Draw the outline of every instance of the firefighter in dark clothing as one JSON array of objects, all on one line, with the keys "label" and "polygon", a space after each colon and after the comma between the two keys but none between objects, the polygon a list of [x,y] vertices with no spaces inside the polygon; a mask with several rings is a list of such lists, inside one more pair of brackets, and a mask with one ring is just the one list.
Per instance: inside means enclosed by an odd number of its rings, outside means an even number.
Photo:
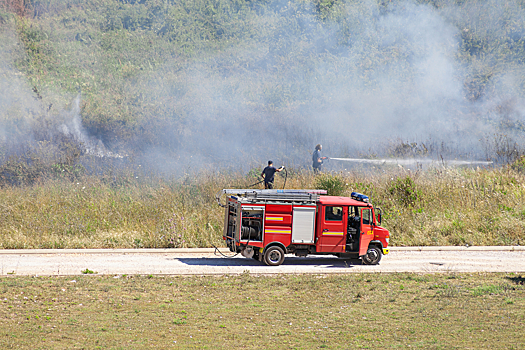
[{"label": "firefighter in dark clothing", "polygon": [[315,150],[312,156],[312,160],[313,162],[312,166],[314,171],[314,173],[318,173],[322,170],[321,169],[323,163],[323,160],[327,159],[329,157],[325,157],[321,156],[322,145],[321,144],[317,144],[315,148]]},{"label": "firefighter in dark clothing", "polygon": [[273,165],[273,161],[269,160],[268,162],[268,166],[264,168],[261,174],[264,180],[265,189],[273,189],[274,176],[275,172],[280,172],[284,169],[284,165],[277,169]]}]

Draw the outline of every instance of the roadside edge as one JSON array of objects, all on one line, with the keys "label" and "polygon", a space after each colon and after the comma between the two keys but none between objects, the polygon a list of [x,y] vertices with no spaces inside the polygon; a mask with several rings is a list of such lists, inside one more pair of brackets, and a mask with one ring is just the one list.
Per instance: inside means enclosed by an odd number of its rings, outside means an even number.
[{"label": "roadside edge", "polygon": [[[121,254],[207,254],[215,252],[216,248],[143,248],[139,249],[0,249],[0,255],[11,254],[25,255],[32,254]],[[525,251],[525,246],[416,246],[412,247],[389,247],[391,252],[402,251]],[[223,253],[231,253],[228,248],[221,247],[216,249]]]}]

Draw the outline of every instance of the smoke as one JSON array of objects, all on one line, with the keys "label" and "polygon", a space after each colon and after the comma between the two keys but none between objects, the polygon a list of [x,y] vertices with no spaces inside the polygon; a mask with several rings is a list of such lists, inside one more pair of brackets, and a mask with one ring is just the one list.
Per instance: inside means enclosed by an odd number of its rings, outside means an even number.
[{"label": "smoke", "polygon": [[[418,156],[433,159],[450,158],[495,160],[503,154],[510,160],[523,150],[525,123],[523,40],[525,32],[525,11],[517,1],[396,1],[383,5],[374,0],[313,2],[275,0],[260,4],[248,4],[223,17],[222,9],[204,15],[202,27],[177,24],[177,4],[170,10],[154,12],[156,17],[149,19],[159,40],[178,42],[184,37],[203,40],[187,44],[196,54],[163,53],[152,48],[143,73],[124,80],[115,95],[124,96],[114,112],[127,111],[136,116],[135,124],[117,137],[99,132],[92,121],[103,107],[91,107],[102,101],[98,96],[84,95],[85,101],[97,100],[81,111],[79,97],[68,112],[61,111],[53,124],[56,132],[75,138],[90,155],[112,157],[129,153],[147,168],[166,173],[179,173],[205,166],[222,167],[264,165],[269,158],[277,165],[309,166],[314,145],[322,142],[324,155],[351,158],[366,155],[385,157]],[[0,90],[10,91],[15,83],[24,94],[0,95],[1,113],[34,105],[33,112],[23,112],[16,127],[22,136],[27,115],[48,114],[32,90],[13,76],[16,69],[9,67],[9,76],[0,77]],[[88,42],[83,48],[103,64],[107,53],[95,35],[76,34]],[[0,124],[0,141],[11,138],[14,130],[7,117]],[[138,36],[132,25],[111,17],[111,26]],[[132,62],[133,54],[120,53],[131,61],[123,64],[130,72],[144,62]],[[149,4],[132,2],[128,7],[148,13]],[[133,123],[123,119],[113,123],[115,128]],[[2,69],[11,58],[0,52]],[[85,60],[79,68],[89,70],[91,66]],[[192,30],[198,30],[200,35],[192,37]]]},{"label": "smoke", "polygon": [[[79,95],[73,99],[71,110],[61,109],[54,113],[50,113],[51,105],[45,106],[43,99],[36,87],[28,84],[28,78],[14,66],[15,62],[14,57],[21,54],[16,33],[7,26],[1,28],[2,40],[0,44],[0,160],[14,154],[20,155],[27,151],[48,148],[45,153],[59,152],[57,145],[47,144],[46,141],[56,141],[62,136],[72,140],[82,149],[83,153],[97,157],[123,158],[123,155],[108,151],[101,140],[93,136],[83,127],[80,106],[81,99]],[[61,157],[58,153],[50,158]]]},{"label": "smoke", "polygon": [[26,140],[30,137],[33,122],[42,111],[41,106],[35,98],[33,92],[26,81],[26,77],[20,72],[15,69],[13,65],[13,56],[18,49],[15,32],[0,27],[3,40],[0,40],[0,157],[4,157],[9,153],[8,149],[15,149]]},{"label": "smoke", "polygon": [[[516,62],[497,66],[498,72],[481,79],[482,72],[496,69],[494,63],[498,57],[488,60],[473,56],[473,50],[464,47],[472,32],[481,37],[497,38],[497,33],[509,33],[490,13],[508,14],[506,21],[518,21],[520,31],[525,28],[519,14],[523,12],[516,2],[471,3],[460,6],[452,2],[444,2],[437,7],[412,1],[400,1],[385,7],[378,6],[376,1],[359,1],[345,4],[345,18],[321,21],[313,9],[288,2],[275,2],[272,11],[250,23],[255,34],[250,42],[243,41],[222,51],[197,60],[182,70],[185,92],[171,95],[175,100],[171,109],[187,116],[181,133],[174,135],[167,131],[169,137],[175,137],[180,143],[180,161],[174,165],[196,163],[259,162],[263,165],[266,158],[288,163],[309,165],[309,153],[317,143],[323,143],[329,155],[389,154],[392,143],[424,143],[425,156],[494,159],[494,149],[488,146],[504,120],[511,116],[513,123],[523,121],[523,106],[520,82],[513,78],[512,70],[524,68]],[[478,92],[469,91],[468,82],[476,79]],[[523,134],[511,134],[523,142]],[[512,110],[503,114],[501,105]],[[485,16],[492,19],[486,28]]]},{"label": "smoke", "polygon": [[64,122],[58,125],[57,130],[64,135],[73,139],[81,146],[85,153],[96,157],[123,158],[128,155],[111,152],[107,149],[101,140],[89,134],[85,129],[82,124],[81,110],[80,109],[81,96],[79,94],[74,100],[70,112],[63,112],[63,116]]},{"label": "smoke", "polygon": [[[320,111],[315,110],[314,120],[324,126],[324,135],[330,135],[337,131],[345,135],[360,135],[354,143],[361,144],[360,140],[377,141],[386,138],[400,138],[413,139],[417,137],[428,137],[432,134],[440,134],[440,138],[447,137],[452,133],[462,131],[462,123],[458,123],[456,112],[462,104],[461,68],[454,64],[454,56],[458,47],[457,30],[438,14],[437,10],[427,5],[420,5],[410,2],[403,2],[388,8],[385,14],[376,13],[368,16],[366,21],[362,21],[357,31],[363,33],[353,40],[355,44],[349,47],[339,56],[338,65],[342,63],[344,71],[350,71],[350,75],[341,75],[335,70],[324,73],[321,88],[333,91],[323,103],[329,116],[324,121],[316,117]],[[372,3],[368,2],[370,12],[373,8]],[[322,64],[321,69],[325,68],[327,64]]]}]

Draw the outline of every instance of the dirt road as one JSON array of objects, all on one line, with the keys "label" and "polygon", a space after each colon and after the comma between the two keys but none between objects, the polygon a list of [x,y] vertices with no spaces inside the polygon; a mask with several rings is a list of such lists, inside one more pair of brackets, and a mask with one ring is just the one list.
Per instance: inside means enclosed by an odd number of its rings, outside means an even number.
[{"label": "dirt road", "polygon": [[[445,272],[525,272],[525,247],[518,246],[514,247],[393,247],[389,255],[384,256],[380,264],[375,266],[361,265],[359,260],[345,260],[332,256],[310,256],[302,259],[291,255],[287,256],[283,265],[276,267],[269,267],[260,262],[242,257],[226,258],[214,254],[213,249],[147,249],[67,250],[0,250],[0,275],[81,275],[82,271],[108,275],[133,274],[202,275],[240,274],[246,272],[253,274],[300,274],[304,273],[323,274],[329,273],[396,272],[417,272],[422,273]],[[220,250],[225,254],[232,255],[225,249]]]}]

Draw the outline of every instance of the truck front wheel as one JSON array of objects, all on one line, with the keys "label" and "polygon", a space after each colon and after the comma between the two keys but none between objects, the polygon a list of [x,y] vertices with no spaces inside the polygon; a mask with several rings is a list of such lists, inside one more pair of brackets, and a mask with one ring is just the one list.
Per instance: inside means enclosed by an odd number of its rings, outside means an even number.
[{"label": "truck front wheel", "polygon": [[379,247],[375,246],[370,246],[368,249],[367,253],[363,256],[362,255],[362,260],[363,264],[370,265],[376,265],[380,262],[382,255],[381,249]]},{"label": "truck front wheel", "polygon": [[277,266],[283,263],[285,256],[284,252],[282,248],[278,246],[273,246],[269,248],[268,248],[264,254],[264,261],[267,265],[272,266]]}]

